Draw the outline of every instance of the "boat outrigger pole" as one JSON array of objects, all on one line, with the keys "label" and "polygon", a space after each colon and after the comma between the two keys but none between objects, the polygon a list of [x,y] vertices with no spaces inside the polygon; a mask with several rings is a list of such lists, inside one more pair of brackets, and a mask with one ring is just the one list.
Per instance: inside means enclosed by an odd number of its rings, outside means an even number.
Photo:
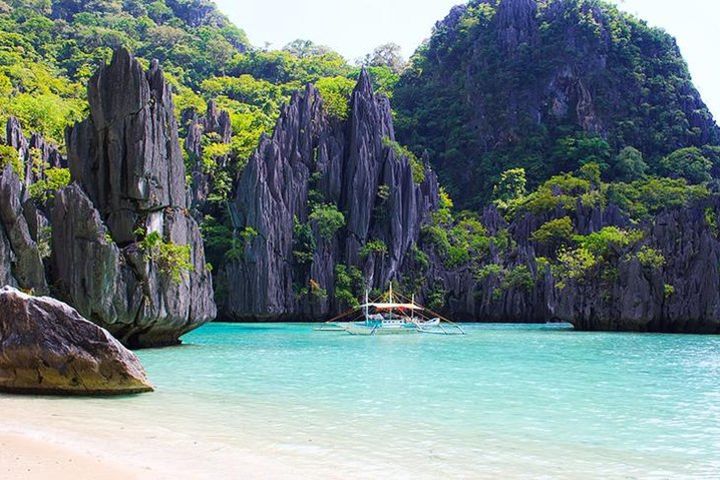
[{"label": "boat outrigger pole", "polygon": [[367,318],[369,314],[369,292],[367,288],[365,290],[364,315],[366,319]]}]

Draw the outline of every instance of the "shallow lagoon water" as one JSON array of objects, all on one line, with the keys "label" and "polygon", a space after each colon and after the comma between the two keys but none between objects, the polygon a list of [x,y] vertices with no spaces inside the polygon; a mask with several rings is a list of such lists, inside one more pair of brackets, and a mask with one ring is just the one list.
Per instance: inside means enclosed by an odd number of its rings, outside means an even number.
[{"label": "shallow lagoon water", "polygon": [[191,440],[201,446],[230,454],[233,448],[248,447],[319,473],[336,464],[338,472],[363,478],[654,478],[718,478],[720,470],[720,337],[586,333],[556,326],[469,325],[465,337],[430,336],[354,337],[338,332],[315,332],[312,325],[275,324],[257,325],[211,324],[187,336],[183,347],[138,352],[158,390],[155,394],[117,399],[33,399],[33,408],[58,412],[63,417],[81,411],[88,428],[99,430],[136,429],[127,435],[166,436],[166,443]]}]

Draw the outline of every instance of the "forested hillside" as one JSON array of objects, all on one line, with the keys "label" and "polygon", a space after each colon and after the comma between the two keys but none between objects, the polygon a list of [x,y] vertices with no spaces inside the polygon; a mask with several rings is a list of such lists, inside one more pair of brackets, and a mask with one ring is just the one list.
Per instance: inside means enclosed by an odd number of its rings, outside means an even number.
[{"label": "forested hillside", "polygon": [[[85,84],[96,67],[109,61],[114,47],[125,46],[147,65],[151,59],[158,59],[174,87],[178,114],[188,107],[193,107],[203,114],[208,100],[215,99],[220,107],[230,112],[235,133],[232,144],[233,159],[246,159],[256,146],[261,133],[272,129],[282,104],[289,100],[290,94],[308,82],[317,82],[327,96],[349,95],[359,71],[336,53],[307,41],[296,41],[282,50],[268,51],[252,47],[243,31],[233,25],[207,0],[58,0],[0,0],[0,107],[0,117],[17,116],[26,131],[38,132],[60,144],[64,141],[64,128],[82,117],[87,108]],[[376,75],[389,88],[397,77],[386,69]]]},{"label": "forested hillside", "polygon": [[[24,249],[33,253],[32,275],[42,280],[58,257],[48,238],[61,235],[65,221],[47,222],[60,197],[72,196],[70,165],[74,181],[103,174],[87,164],[103,156],[104,140],[108,124],[88,134],[90,119],[66,132],[66,128],[88,117],[88,85],[94,112],[152,89],[146,108],[152,110],[162,98],[167,143],[146,130],[123,132],[133,145],[149,145],[154,167],[163,173],[164,161],[183,171],[190,197],[169,204],[200,225],[207,268],[191,264],[185,244],[147,232],[148,225],[122,225],[122,238],[97,237],[99,245],[113,240],[129,259],[142,250],[145,260],[163,262],[169,286],[188,275],[212,272],[220,319],[324,319],[352,304],[370,287],[377,294],[389,283],[462,320],[545,321],[556,317],[585,323],[585,328],[614,328],[668,331],[715,331],[720,315],[720,287],[698,288],[720,284],[720,273],[703,266],[720,264],[718,181],[720,174],[720,133],[694,86],[673,38],[599,0],[476,0],[453,9],[406,66],[391,45],[383,46],[361,61],[368,74],[327,48],[300,39],[279,50],[258,49],[207,0],[110,1],[0,1],[0,119],[11,118],[0,146],[0,167],[12,166],[18,178],[5,193],[22,197],[34,238],[12,247],[15,256],[1,255],[20,284],[27,263],[11,261]],[[123,147],[107,176],[146,159],[145,154]],[[151,168],[141,182],[158,183]],[[95,71],[110,60],[115,50],[115,66]],[[170,147],[168,159],[154,154]]]},{"label": "forested hillside", "polygon": [[678,171],[709,159],[718,173],[717,157],[685,151],[682,168],[674,159],[662,160],[678,149],[719,144],[718,128],[693,84],[675,40],[671,36],[620,10],[607,2],[596,0],[474,0],[455,8],[435,28],[431,39],[419,48],[396,90],[394,105],[398,113],[398,137],[417,152],[427,151],[445,186],[456,195],[463,206],[479,206],[492,200],[492,187],[506,169],[524,167],[531,189],[556,173],[571,171],[588,162],[598,162],[607,181],[628,180],[627,162],[630,155],[637,164],[641,155],[647,168],[634,174],[677,175],[695,182],[710,173]]}]

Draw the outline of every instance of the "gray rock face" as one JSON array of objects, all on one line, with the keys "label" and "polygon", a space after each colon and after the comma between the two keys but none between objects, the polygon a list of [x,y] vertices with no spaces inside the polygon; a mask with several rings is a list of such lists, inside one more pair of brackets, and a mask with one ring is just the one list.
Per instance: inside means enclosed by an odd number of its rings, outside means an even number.
[{"label": "gray rock face", "polygon": [[67,168],[67,162],[60,152],[56,145],[45,140],[42,135],[35,133],[31,136],[29,143],[30,148],[38,150],[40,159],[42,160],[41,164],[43,169],[47,167],[52,168]]},{"label": "gray rock face", "polygon": [[137,357],[125,348],[105,330],[82,318],[76,310],[56,300],[45,297],[32,297],[6,286],[0,292],[0,391],[15,393],[83,395],[112,395],[148,392],[153,390]]},{"label": "gray rock face", "polygon": [[31,234],[23,205],[27,200],[25,188],[9,164],[0,174],[0,280],[5,285],[12,285],[33,291],[38,294],[44,294],[48,291],[43,263],[35,240]]},{"label": "gray rock face", "polygon": [[6,123],[6,144],[18,150],[20,158],[23,159],[26,157],[29,146],[27,140],[23,134],[19,120],[16,117],[10,116]]},{"label": "gray rock face", "polygon": [[170,87],[165,80],[156,61],[146,74],[139,63],[125,50],[115,51],[111,64],[100,69],[90,81],[88,89],[91,116],[67,132],[67,141],[69,163],[73,179],[81,185],[103,216],[115,240],[122,245],[135,240],[134,232],[148,213],[157,212],[169,207],[183,209],[187,207],[184,167],[179,142]]},{"label": "gray rock face", "polygon": [[[117,50],[111,64],[100,69],[90,82],[89,95],[91,116],[68,131],[67,141],[70,169],[75,183],[57,195],[52,213],[53,239],[53,275],[60,295],[92,321],[108,329],[126,344],[141,347],[175,344],[181,335],[214,318],[216,313],[211,277],[206,266],[203,246],[198,225],[188,212],[184,167],[178,137],[171,92],[156,62],[147,73],[126,50]],[[162,255],[164,246],[182,246],[189,249],[189,271],[175,272]],[[142,239],[156,235],[156,246],[143,248]]]},{"label": "gray rock face", "polygon": [[[430,252],[431,266],[427,277],[438,282],[446,293],[446,313],[457,320],[500,322],[542,322],[560,320],[572,323],[580,330],[697,333],[720,333],[720,238],[706,220],[708,215],[720,216],[720,199],[713,198],[690,207],[666,211],[644,225],[632,226],[616,207],[611,205],[604,209],[579,207],[571,217],[579,233],[588,234],[609,226],[641,229],[645,235],[641,243],[620,253],[617,258],[581,279],[566,281],[562,289],[550,270],[542,270],[537,259],[549,253],[530,240],[532,233],[549,219],[562,217],[566,212],[553,212],[544,216],[526,215],[511,225],[505,225],[493,208],[486,210],[482,221],[490,233],[496,228],[507,228],[517,246],[503,252],[492,252],[486,264],[495,264],[508,271],[520,265],[527,268],[533,278],[530,285],[503,285],[500,278],[492,274],[480,280],[469,268],[447,269],[432,247],[421,245]],[[643,266],[634,255],[643,247],[650,247],[662,254],[667,263],[660,268]],[[615,271],[613,276],[604,275],[603,271]]]},{"label": "gray rock face", "polygon": [[[644,267],[636,260],[618,262],[616,280],[608,282],[599,277],[586,282],[573,282],[553,298],[555,316],[569,322],[584,330],[673,332],[680,333],[720,333],[720,238],[706,222],[706,215],[710,214],[716,217],[720,212],[720,200],[712,199],[689,208],[672,210],[661,214],[646,226],[646,244],[662,253],[667,263],[660,269]],[[672,291],[666,291],[665,285],[672,286]]]},{"label": "gray rock face", "polygon": [[[374,95],[368,75],[364,71],[352,96],[349,118],[344,120],[328,117],[319,93],[312,85],[295,95],[282,113],[272,137],[264,137],[239,180],[234,206],[239,228],[258,233],[247,240],[241,260],[229,263],[221,275],[228,293],[222,314],[231,319],[278,319],[321,318],[335,312],[340,306],[334,298],[336,264],[359,267],[367,279],[369,288],[385,287],[396,276],[410,248],[418,239],[421,226],[438,202],[438,187],[435,175],[427,168],[422,185],[414,184],[410,162],[393,147],[394,133],[388,99]],[[312,218],[310,204],[332,206],[344,214],[345,225],[328,238],[318,220]],[[383,242],[386,252],[360,252],[370,241]],[[302,229],[311,229],[309,247]]]},{"label": "gray rock face", "polygon": [[[184,147],[190,157],[192,164],[191,179],[191,205],[194,210],[200,210],[207,200],[211,190],[212,182],[210,175],[205,172],[203,161],[203,135],[216,134],[221,144],[230,144],[232,137],[232,128],[230,114],[224,110],[220,111],[214,101],[209,101],[207,108],[206,116],[198,117],[194,109],[189,109],[183,112],[183,124],[187,125],[187,133]],[[229,159],[229,155],[217,160],[219,168],[225,168]]]},{"label": "gray rock face", "polygon": [[8,118],[6,125],[6,141],[8,145],[14,148],[18,151],[18,155],[24,166],[24,183],[28,186],[35,182],[44,178],[44,173],[46,168],[64,168],[67,166],[64,158],[56,145],[47,141],[40,135],[36,133],[32,135],[29,141],[24,135],[20,123],[16,118],[12,116]]},{"label": "gray rock face", "polygon": [[537,40],[538,30],[535,19],[538,6],[535,0],[505,0],[498,5],[497,10],[497,24],[498,40],[504,47],[506,52],[511,54],[522,44],[534,45]]}]

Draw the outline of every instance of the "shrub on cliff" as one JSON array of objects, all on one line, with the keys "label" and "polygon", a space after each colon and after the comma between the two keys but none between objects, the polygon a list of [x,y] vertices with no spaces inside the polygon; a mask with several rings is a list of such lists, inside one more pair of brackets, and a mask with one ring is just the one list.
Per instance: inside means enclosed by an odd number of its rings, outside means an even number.
[{"label": "shrub on cliff", "polygon": [[703,155],[700,149],[695,147],[691,147],[678,150],[663,158],[660,162],[660,170],[664,175],[668,176],[684,178],[691,184],[700,184],[711,180],[711,170],[713,166],[711,161]]},{"label": "shrub on cliff", "polygon": [[559,219],[548,221],[532,234],[531,240],[540,244],[548,246],[553,251],[557,250],[559,247],[568,245],[573,239],[575,229],[571,218],[566,216]]},{"label": "shrub on cliff", "polygon": [[309,218],[315,225],[319,234],[324,239],[329,240],[333,238],[337,231],[344,227],[346,222],[344,214],[338,210],[336,206],[332,204],[320,204],[314,206]]},{"label": "shrub on cliff", "polygon": [[147,234],[143,233],[144,237],[140,242],[140,246],[145,253],[147,259],[156,263],[161,271],[170,277],[174,282],[180,282],[184,273],[192,271],[193,267],[190,256],[192,248],[188,245],[178,245],[170,241],[164,241],[161,235],[157,232],[151,232]]},{"label": "shrub on cliff", "polygon": [[20,179],[23,180],[25,175],[23,162],[20,158],[17,150],[10,146],[0,145],[0,171],[4,170],[7,165],[11,166],[13,171],[17,174]]},{"label": "shrub on cliff", "polygon": [[69,169],[61,168],[50,168],[44,171],[45,178],[30,185],[29,190],[30,196],[37,202],[42,204],[53,198],[55,193],[70,184],[71,176]]},{"label": "shrub on cliff", "polygon": [[623,230],[613,226],[609,226],[598,231],[584,236],[578,235],[574,237],[574,241],[593,255],[601,259],[607,259],[611,257],[616,257],[625,249],[630,246],[637,244],[644,236],[643,232],[636,230]]}]

